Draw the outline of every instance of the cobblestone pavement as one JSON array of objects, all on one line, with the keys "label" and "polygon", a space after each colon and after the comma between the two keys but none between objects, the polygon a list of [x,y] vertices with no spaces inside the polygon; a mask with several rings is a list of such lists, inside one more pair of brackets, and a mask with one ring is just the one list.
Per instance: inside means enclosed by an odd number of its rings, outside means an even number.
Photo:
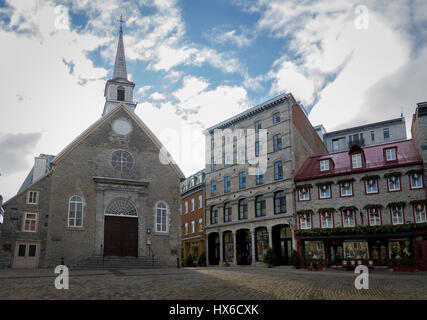
[{"label": "cobblestone pavement", "polygon": [[370,273],[369,290],[355,290],[354,281],[357,275],[351,272],[335,270],[317,271],[297,270],[286,267],[267,268],[257,267],[209,267],[207,268],[193,268],[177,269],[169,268],[150,270],[112,270],[70,271],[69,290],[56,290],[54,286],[55,275],[53,269],[35,270],[0,270],[0,299],[191,299],[211,300],[224,299],[246,300],[255,299],[355,299],[359,300],[372,299],[427,299],[427,272],[395,273],[384,271]]}]

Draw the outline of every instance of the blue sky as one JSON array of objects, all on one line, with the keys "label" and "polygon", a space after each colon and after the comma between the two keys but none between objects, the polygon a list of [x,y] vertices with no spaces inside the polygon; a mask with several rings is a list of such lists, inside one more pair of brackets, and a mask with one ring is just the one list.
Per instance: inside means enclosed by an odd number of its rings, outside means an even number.
[{"label": "blue sky", "polygon": [[0,84],[2,99],[0,110],[5,120],[0,127],[0,148],[4,151],[0,161],[0,192],[7,198],[16,192],[39,153],[57,154],[79,134],[100,117],[104,103],[103,92],[106,80],[111,76],[117,42],[120,14],[125,18],[124,37],[128,73],[135,85],[134,97],[139,103],[135,112],[167,147],[187,176],[204,166],[204,150],[202,130],[279,94],[289,92],[307,108],[312,125],[322,124],[330,131],[364,123],[399,117],[402,109],[407,120],[411,118],[416,102],[427,101],[427,72],[427,2],[423,0],[376,1],[336,0],[299,1],[268,0],[141,0],[137,1],[107,0],[0,0],[0,40],[2,44]]}]

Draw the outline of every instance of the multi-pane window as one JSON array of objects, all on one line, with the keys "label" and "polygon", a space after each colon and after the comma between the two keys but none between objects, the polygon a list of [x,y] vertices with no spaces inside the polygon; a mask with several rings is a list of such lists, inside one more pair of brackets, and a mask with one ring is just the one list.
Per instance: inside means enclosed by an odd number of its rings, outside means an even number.
[{"label": "multi-pane window", "polygon": [[68,222],[68,226],[71,227],[80,227],[82,226],[83,214],[83,201],[81,197],[78,196],[74,196],[70,198],[69,203]]},{"label": "multi-pane window", "polygon": [[353,194],[353,186],[351,182],[349,181],[347,181],[340,184],[340,193],[342,197],[352,196]]},{"label": "multi-pane window", "polygon": [[391,176],[386,179],[388,179],[388,183],[389,191],[400,191],[401,187],[400,182],[400,177],[396,175],[395,176]]},{"label": "multi-pane window", "polygon": [[255,202],[255,216],[258,217],[265,216],[266,214],[266,204],[264,196],[260,195],[262,196],[257,196]]},{"label": "multi-pane window", "polygon": [[260,143],[261,142],[257,141],[255,143],[255,156],[258,157],[260,152]]},{"label": "multi-pane window", "polygon": [[216,195],[216,182],[217,181],[213,180],[211,182],[211,195],[214,196]]},{"label": "multi-pane window", "polygon": [[365,181],[366,193],[369,194],[373,194],[378,193],[378,183],[377,179],[372,178]]},{"label": "multi-pane window", "polygon": [[37,213],[24,213],[24,218],[23,231],[30,232],[36,232],[37,230]]},{"label": "multi-pane window", "polygon": [[386,161],[392,161],[396,160],[396,150],[395,148],[385,149],[386,155]]},{"label": "multi-pane window", "polygon": [[167,209],[166,205],[162,202],[161,202],[157,204],[156,213],[156,232],[168,232],[167,221]]},{"label": "multi-pane window", "polygon": [[324,184],[319,186],[319,197],[320,199],[331,198],[331,185]]},{"label": "multi-pane window", "polygon": [[218,222],[218,211],[216,207],[214,205],[212,208],[211,206],[210,217],[210,223],[213,224],[217,224]]},{"label": "multi-pane window", "polygon": [[310,192],[308,188],[300,188],[298,191],[298,197],[299,201],[305,201],[310,200]]},{"label": "multi-pane window", "polygon": [[185,201],[185,213],[188,213],[188,201]]},{"label": "multi-pane window", "polygon": [[260,167],[257,167],[256,170],[256,182],[257,186],[258,184],[262,184],[264,181],[262,171]]},{"label": "multi-pane window", "polygon": [[195,221],[193,221],[195,220],[191,221],[191,232],[194,233],[195,233],[196,229],[195,231]]},{"label": "multi-pane window", "polygon": [[277,134],[273,136],[273,147],[274,151],[278,150],[282,148],[282,139],[280,134]]},{"label": "multi-pane window", "polygon": [[368,208],[369,221],[369,225],[372,226],[376,226],[381,225],[381,221],[380,212],[379,208],[370,208],[369,210]]},{"label": "multi-pane window", "polygon": [[224,192],[229,192],[230,190],[230,184],[231,186],[230,177],[228,176],[226,177],[224,177]]},{"label": "multi-pane window", "polygon": [[211,160],[211,171],[215,171],[216,169],[216,164],[214,160],[214,157],[212,157]]},{"label": "multi-pane window", "polygon": [[392,224],[395,225],[405,224],[404,223],[403,209],[401,206],[397,205],[391,207],[392,220]]},{"label": "multi-pane window", "polygon": [[383,131],[384,140],[389,140],[390,138],[389,128],[384,128]]},{"label": "multi-pane window", "polygon": [[232,208],[230,204],[229,203],[225,203],[224,208],[224,222],[231,222],[232,220]]},{"label": "multi-pane window", "polygon": [[262,128],[261,124],[261,120],[257,120],[255,123],[255,131],[257,132],[260,131],[258,130]]},{"label": "multi-pane window", "polygon": [[352,157],[352,168],[354,169],[358,168],[362,168],[362,157],[360,153],[356,153],[358,154],[353,154]]},{"label": "multi-pane window", "polygon": [[417,173],[410,175],[410,177],[411,189],[415,189],[422,188],[423,186],[422,175],[421,175]]},{"label": "multi-pane window", "polygon": [[195,200],[193,197],[191,200],[191,211],[194,211],[195,209]]},{"label": "multi-pane window", "polygon": [[277,112],[273,114],[273,124],[276,124],[280,122],[280,112]]},{"label": "multi-pane window", "polygon": [[246,188],[246,172],[240,172],[239,175],[239,187],[240,189],[245,188]]},{"label": "multi-pane window", "polygon": [[355,211],[353,210],[345,210],[342,212],[343,226],[344,227],[355,227]]},{"label": "multi-pane window", "polygon": [[37,204],[38,198],[38,192],[36,191],[29,191],[28,194],[27,203],[30,204]]},{"label": "multi-pane window", "polygon": [[186,222],[184,226],[184,233],[187,234],[188,234],[188,230],[189,232],[188,228],[189,229],[188,227],[188,223]]},{"label": "multi-pane window", "polygon": [[283,177],[283,165],[282,161],[278,161],[274,163],[274,179],[277,180],[282,179]]},{"label": "multi-pane window", "polygon": [[203,229],[203,219],[201,218],[199,218],[199,231],[202,231]]},{"label": "multi-pane window", "polygon": [[112,166],[117,170],[121,172],[126,172],[130,170],[133,166],[134,161],[130,153],[123,151],[120,150],[115,152],[112,155]]},{"label": "multi-pane window", "polygon": [[203,196],[201,195],[198,196],[199,202],[199,209],[203,207]]},{"label": "multi-pane window", "polygon": [[286,213],[286,199],[285,192],[283,191],[279,191],[274,194],[274,212],[275,214]]},{"label": "multi-pane window", "polygon": [[239,203],[238,212],[239,220],[247,219],[248,217],[248,207],[247,203],[245,199],[241,199],[240,201],[239,199]]},{"label": "multi-pane window", "polygon": [[311,214],[307,214],[309,213],[305,214],[301,214],[300,217],[300,228],[303,229],[311,229]]},{"label": "multi-pane window", "polygon": [[424,204],[418,204],[414,206],[415,218],[415,222],[418,223],[423,223],[427,222],[426,211],[426,205]]},{"label": "multi-pane window", "polygon": [[333,214],[329,212],[324,212],[320,214],[321,218],[321,227],[324,228],[332,228],[333,226]]},{"label": "multi-pane window", "polygon": [[321,161],[320,162],[320,171],[329,171],[330,167],[329,166],[329,160],[323,160]]}]

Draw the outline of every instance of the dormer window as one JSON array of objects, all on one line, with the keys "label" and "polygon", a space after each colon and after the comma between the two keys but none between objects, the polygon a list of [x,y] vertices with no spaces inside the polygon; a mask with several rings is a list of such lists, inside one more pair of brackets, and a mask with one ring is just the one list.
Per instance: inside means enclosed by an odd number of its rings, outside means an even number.
[{"label": "dormer window", "polygon": [[123,87],[119,87],[117,90],[117,100],[120,101],[125,101],[125,91]]},{"label": "dormer window", "polygon": [[324,160],[320,161],[320,171],[329,171],[330,169],[329,160]]},{"label": "dormer window", "polygon": [[355,153],[357,154],[352,154],[352,167],[353,169],[362,168],[362,157],[361,153]]},{"label": "dormer window", "polygon": [[397,160],[396,152],[396,148],[388,148],[390,149],[386,149],[385,152],[386,157],[386,161],[393,161]]}]

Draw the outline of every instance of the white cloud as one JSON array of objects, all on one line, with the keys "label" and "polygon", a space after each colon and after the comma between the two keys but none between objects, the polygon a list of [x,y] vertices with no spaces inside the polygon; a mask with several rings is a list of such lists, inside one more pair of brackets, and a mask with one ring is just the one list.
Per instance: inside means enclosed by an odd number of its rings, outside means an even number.
[{"label": "white cloud", "polygon": [[155,92],[151,94],[149,98],[152,100],[158,101],[165,100],[166,100],[166,97],[162,94],[158,92]]},{"label": "white cloud", "polygon": [[142,97],[146,96],[148,91],[153,87],[151,86],[148,85],[141,87],[137,90],[137,94],[141,95]]}]

